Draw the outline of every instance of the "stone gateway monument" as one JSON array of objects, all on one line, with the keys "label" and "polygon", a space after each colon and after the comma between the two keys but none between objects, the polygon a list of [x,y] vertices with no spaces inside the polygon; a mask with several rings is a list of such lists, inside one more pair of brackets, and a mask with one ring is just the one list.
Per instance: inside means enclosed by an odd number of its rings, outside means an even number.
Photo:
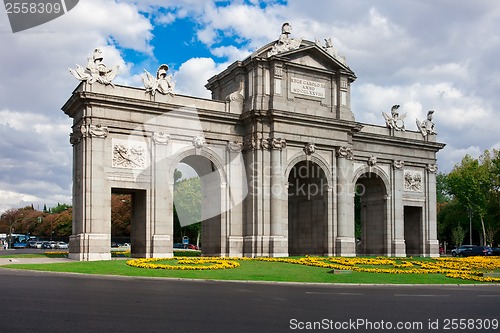
[{"label": "stone gateway monument", "polygon": [[412,129],[404,124],[406,114],[401,114],[398,105],[383,113],[384,127],[357,122],[350,106],[352,85],[357,77],[334,47],[331,38],[325,40],[326,44],[291,38],[291,26],[285,23],[279,38],[258,50],[244,60],[235,62],[221,73],[209,79],[206,86],[212,93],[211,100],[175,94],[175,85],[166,65],[161,65],[155,76],[146,70],[143,77],[145,88],[137,88],[112,84],[119,68],[104,66],[102,52],[96,49],[86,66],[69,70],[81,82],[62,109],[73,121],[70,141],[73,147],[73,224],[69,258],[80,260],[110,260],[111,232],[111,193],[132,194],[131,253],[132,257],[171,257],[173,253],[174,172],[181,162],[191,166],[202,180],[202,255],[249,257],[260,256],[283,257],[302,254],[338,256],[375,255],[404,256],[438,256],[436,217],[436,153],[445,146],[437,141],[431,110],[427,118]]}]

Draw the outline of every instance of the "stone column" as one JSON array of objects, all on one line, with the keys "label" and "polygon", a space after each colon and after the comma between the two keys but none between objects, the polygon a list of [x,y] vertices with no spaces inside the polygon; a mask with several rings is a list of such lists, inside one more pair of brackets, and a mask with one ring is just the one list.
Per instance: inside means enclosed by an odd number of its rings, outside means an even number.
[{"label": "stone column", "polygon": [[437,203],[436,188],[436,174],[438,169],[436,164],[429,164],[427,167],[427,180],[428,178],[427,187],[427,198],[426,203],[428,211],[428,217],[426,229],[427,229],[427,235],[423,235],[426,240],[425,249],[425,255],[432,257],[439,257],[439,242],[437,238],[437,214],[436,207]]},{"label": "stone column", "polygon": [[173,211],[172,207],[173,197],[171,190],[173,187],[172,181],[165,178],[169,173],[168,166],[168,162],[171,155],[169,143],[171,136],[163,132],[154,132],[152,136],[152,148],[153,155],[151,158],[152,164],[151,168],[152,176],[151,196],[152,214],[150,230],[151,240],[151,246],[150,250],[146,248],[146,252],[150,252],[147,257],[173,257]]},{"label": "stone column", "polygon": [[99,124],[84,123],[77,127],[71,136],[71,142],[74,146],[74,163],[81,162],[74,165],[74,181],[75,207],[73,217],[75,226],[70,241],[69,258],[82,261],[105,260],[111,260],[111,232],[111,190],[107,183],[104,171],[107,159],[106,154],[106,139],[108,135],[108,128]]},{"label": "stone column", "polygon": [[338,229],[336,243],[336,254],[342,256],[355,256],[355,238],[354,215],[354,194],[352,181],[353,173],[353,155],[352,148],[348,146],[337,148],[337,225]]},{"label": "stone column", "polygon": [[400,160],[393,161],[393,177],[392,181],[393,195],[392,206],[393,220],[392,233],[393,231],[392,248],[392,255],[396,257],[406,257],[406,247],[404,233],[404,210],[403,203],[404,181],[404,174],[403,169],[404,165],[404,161]]},{"label": "stone column", "polygon": [[243,182],[245,174],[244,163],[242,156],[243,143],[236,141],[228,142],[227,148],[228,152],[227,174],[229,191],[226,191],[229,208],[228,215],[229,224],[228,247],[228,255],[231,257],[243,257],[243,200],[247,193],[248,189],[244,186]]},{"label": "stone column", "polygon": [[270,255],[276,257],[281,257],[288,256],[288,245],[287,241],[283,236],[283,220],[282,216],[283,206],[286,205],[286,201],[283,196],[288,194],[283,180],[282,169],[282,159],[281,157],[282,151],[286,146],[286,140],[279,138],[274,138],[269,141],[271,141],[271,161],[270,197],[271,201],[270,208],[270,234],[271,238],[270,251]]}]

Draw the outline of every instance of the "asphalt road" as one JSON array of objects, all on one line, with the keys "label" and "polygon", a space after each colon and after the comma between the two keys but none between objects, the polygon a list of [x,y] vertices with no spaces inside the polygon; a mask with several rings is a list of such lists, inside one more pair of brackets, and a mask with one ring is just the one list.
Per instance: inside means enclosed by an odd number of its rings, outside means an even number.
[{"label": "asphalt road", "polygon": [[480,322],[483,328],[489,319],[490,328],[500,317],[500,286],[351,286],[195,281],[118,277],[100,277],[71,274],[57,274],[0,269],[0,331],[5,332],[157,332],[286,332],[296,331],[403,332],[395,326],[403,323],[408,329],[404,332],[458,332],[463,330],[457,329],[445,329],[446,322],[452,318],[473,320],[474,329],[465,332],[492,332],[496,330],[478,330]]}]

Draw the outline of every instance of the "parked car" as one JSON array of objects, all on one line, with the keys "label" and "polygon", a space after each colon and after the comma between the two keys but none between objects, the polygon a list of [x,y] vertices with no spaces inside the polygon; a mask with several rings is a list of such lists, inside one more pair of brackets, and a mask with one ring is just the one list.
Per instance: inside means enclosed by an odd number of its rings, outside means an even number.
[{"label": "parked car", "polygon": [[173,246],[174,249],[185,249],[185,245],[181,243],[174,243]]},{"label": "parked car", "polygon": [[41,249],[43,244],[44,243],[39,241],[35,243],[34,248]]},{"label": "parked car", "polygon": [[196,245],[192,244],[188,244],[187,247],[187,249],[195,250],[199,250],[199,249]]},{"label": "parked car", "polygon": [[496,247],[492,248],[492,255],[496,256],[500,256],[500,247]]},{"label": "parked car", "polygon": [[49,242],[43,242],[41,248],[44,249],[52,249],[51,243]]},{"label": "parked car", "polygon": [[64,242],[60,241],[62,242],[58,242],[56,245],[56,248],[59,249],[68,249],[68,244]]},{"label": "parked car", "polygon": [[486,246],[466,245],[464,245],[460,247],[452,250],[452,254],[454,257],[457,256],[461,257],[474,256],[485,256],[492,255],[492,250],[490,247]]}]

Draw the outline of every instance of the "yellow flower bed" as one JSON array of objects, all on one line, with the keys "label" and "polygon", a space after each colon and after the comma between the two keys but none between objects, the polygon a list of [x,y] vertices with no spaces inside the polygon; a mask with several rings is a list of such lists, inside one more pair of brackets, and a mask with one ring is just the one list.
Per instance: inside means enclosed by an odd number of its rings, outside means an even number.
[{"label": "yellow flower bed", "polygon": [[[235,268],[241,266],[235,261],[222,258],[208,257],[199,258],[181,257],[176,257],[172,258],[146,258],[129,260],[125,263],[132,267],[154,269],[177,270],[209,270],[226,269]],[[177,265],[173,265],[157,263],[159,261],[177,261]]]},{"label": "yellow flower bed", "polygon": [[[311,257],[307,256],[302,258],[271,258],[267,257],[253,258],[229,258],[207,257],[194,258],[190,257],[159,258],[137,259],[127,261],[128,266],[153,269],[188,270],[208,270],[236,268],[240,266],[237,261],[250,260],[270,262],[277,262],[340,270],[351,270],[357,272],[397,274],[444,274],[448,277],[485,282],[500,282],[500,278],[483,276],[483,272],[500,270],[500,257],[479,257],[457,258],[440,258],[427,261],[417,261],[410,258],[400,258],[378,257],[374,258],[354,257]],[[178,262],[174,265],[155,263],[155,262],[169,260]],[[380,268],[375,266],[386,266]]]}]

